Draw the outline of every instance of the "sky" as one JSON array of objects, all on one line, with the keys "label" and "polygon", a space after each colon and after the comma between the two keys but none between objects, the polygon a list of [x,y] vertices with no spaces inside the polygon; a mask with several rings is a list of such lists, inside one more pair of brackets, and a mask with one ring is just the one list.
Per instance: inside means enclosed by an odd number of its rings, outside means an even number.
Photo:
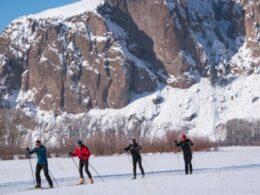
[{"label": "sky", "polygon": [[61,6],[63,5],[72,3],[77,1],[79,0],[0,0],[0,32],[2,32],[9,23],[13,20],[21,16],[40,12],[44,10],[52,8]]}]

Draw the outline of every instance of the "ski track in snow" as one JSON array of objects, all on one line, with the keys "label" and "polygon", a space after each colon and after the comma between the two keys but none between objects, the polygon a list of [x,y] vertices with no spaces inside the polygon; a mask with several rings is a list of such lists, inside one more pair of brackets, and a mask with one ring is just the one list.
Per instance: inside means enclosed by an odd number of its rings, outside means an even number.
[{"label": "ski track in snow", "polygon": [[[28,190],[32,190],[32,186],[34,185],[33,181],[26,181],[22,182],[15,182],[5,183],[0,185],[0,192],[5,193],[24,191]],[[210,168],[194,169],[194,173],[192,174],[199,174],[216,172],[223,171],[229,171],[247,169],[260,169],[260,163],[258,164],[241,165],[237,166],[230,166],[218,168]],[[184,171],[182,170],[167,170],[163,171],[152,171],[146,172],[146,177],[143,179],[148,179],[154,177],[168,176],[177,175],[184,175]],[[57,178],[56,181],[57,181],[59,186],[55,185],[55,188],[74,186],[76,186],[77,180],[78,182],[78,177],[69,177],[65,178]],[[123,180],[128,180],[131,178],[132,174],[117,174],[113,175],[104,175],[100,176],[104,179],[104,182],[108,182],[120,180],[125,179]],[[95,181],[95,183],[97,183],[102,182],[100,178],[97,176],[92,176]],[[44,178],[43,181],[43,186],[47,186],[46,180]]]}]

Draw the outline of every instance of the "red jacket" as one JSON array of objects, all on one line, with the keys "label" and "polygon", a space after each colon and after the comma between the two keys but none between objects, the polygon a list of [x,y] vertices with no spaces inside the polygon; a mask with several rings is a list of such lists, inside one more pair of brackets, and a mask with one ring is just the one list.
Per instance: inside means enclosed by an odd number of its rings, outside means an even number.
[{"label": "red jacket", "polygon": [[75,149],[73,153],[72,152],[72,156],[78,156],[79,159],[84,161],[88,160],[91,154],[89,150],[86,146],[83,145],[80,149],[77,147]]}]

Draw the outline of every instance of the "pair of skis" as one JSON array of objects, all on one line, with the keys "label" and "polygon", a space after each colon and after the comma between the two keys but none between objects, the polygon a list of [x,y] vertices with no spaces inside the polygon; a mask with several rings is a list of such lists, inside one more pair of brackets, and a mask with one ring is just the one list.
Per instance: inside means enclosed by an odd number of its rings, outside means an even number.
[{"label": "pair of skis", "polygon": [[18,190],[20,191],[24,191],[37,190],[43,190],[54,189],[54,186],[53,188],[47,187],[42,187],[40,188],[29,188]]},{"label": "pair of skis", "polygon": [[[48,187],[42,187],[40,188],[28,188],[19,190],[19,191],[23,191],[36,190],[42,190],[55,189],[55,187],[52,188]],[[74,186],[79,186],[88,185],[86,184],[76,184],[74,185],[70,185],[71,187]]]}]

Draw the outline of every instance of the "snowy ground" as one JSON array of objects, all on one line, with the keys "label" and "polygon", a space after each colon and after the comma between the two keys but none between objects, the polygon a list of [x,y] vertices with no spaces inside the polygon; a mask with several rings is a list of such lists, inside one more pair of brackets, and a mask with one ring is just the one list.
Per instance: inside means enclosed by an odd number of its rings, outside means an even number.
[{"label": "snowy ground", "polygon": [[[49,195],[56,194],[108,194],[119,195],[126,194],[175,194],[203,194],[207,195],[216,194],[247,194],[260,194],[260,189],[259,185],[260,173],[260,147],[230,147],[226,148],[222,148],[217,152],[204,152],[194,153],[194,165],[195,171],[193,175],[186,176],[181,169],[183,168],[182,154],[177,155],[172,153],[164,154],[149,154],[143,155],[144,160],[149,163],[150,167],[144,162],[144,167],[147,173],[146,178],[133,181],[131,179],[131,163],[127,155],[100,157],[92,157],[91,162],[103,177],[105,182],[101,181],[92,170],[95,181],[95,185],[74,186],[78,181],[78,173],[72,160],[67,158],[63,159],[59,158],[49,160],[49,166],[52,173],[57,179],[59,186],[54,189],[48,191]],[[46,190],[27,190],[33,186],[30,172],[30,168],[28,160],[21,160],[17,161],[0,161],[0,194],[10,193],[15,194],[46,194]],[[43,186],[47,186],[44,180]],[[35,164],[35,160],[33,160],[33,167]]]}]

